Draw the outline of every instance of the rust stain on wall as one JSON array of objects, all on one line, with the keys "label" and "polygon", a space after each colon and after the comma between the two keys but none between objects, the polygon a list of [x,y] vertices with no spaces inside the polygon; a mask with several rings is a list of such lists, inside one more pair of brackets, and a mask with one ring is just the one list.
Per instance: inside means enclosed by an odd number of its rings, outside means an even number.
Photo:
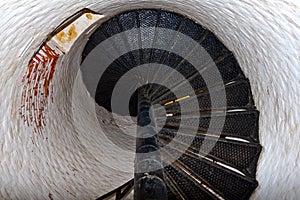
[{"label": "rust stain on wall", "polygon": [[87,9],[83,9],[68,19],[61,25],[55,29],[55,31],[50,34],[44,42],[45,42],[29,63],[26,73],[22,80],[22,88],[21,106],[19,112],[26,125],[33,128],[34,132],[41,133],[41,130],[47,125],[45,124],[46,118],[46,113],[49,100],[53,102],[53,96],[51,93],[50,87],[52,87],[51,82],[54,76],[56,66],[59,58],[62,58],[69,51],[73,44],[80,35],[83,34],[86,29],[98,20],[104,16],[102,15],[96,14]]},{"label": "rust stain on wall", "polygon": [[50,94],[49,87],[53,78],[57,61],[60,55],[54,51],[51,47],[45,44],[33,58],[30,62],[28,66],[27,74],[22,79],[23,84],[21,104],[20,114],[27,125],[33,127],[35,132],[40,132],[41,128],[45,126],[45,113],[49,98]]}]

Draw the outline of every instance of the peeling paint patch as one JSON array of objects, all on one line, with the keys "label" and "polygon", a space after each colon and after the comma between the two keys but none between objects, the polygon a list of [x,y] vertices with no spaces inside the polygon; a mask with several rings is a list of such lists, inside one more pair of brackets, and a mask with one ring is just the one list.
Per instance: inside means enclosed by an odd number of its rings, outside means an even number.
[{"label": "peeling paint patch", "polygon": [[92,26],[93,25],[98,21],[104,17],[103,15],[97,14],[90,12],[84,12],[75,20],[73,21],[57,33],[54,36],[49,42],[65,53],[68,53],[71,48],[75,43],[78,38],[85,32],[87,28]]},{"label": "peeling paint patch", "polygon": [[64,31],[66,30],[63,30],[56,35],[57,40],[64,44],[65,43],[69,43],[74,40],[77,36],[78,35],[76,31],[76,28],[74,24],[72,24],[67,32]]},{"label": "peeling paint patch", "polygon": [[51,47],[45,44],[29,63],[27,73],[23,78],[22,82],[24,83],[22,93],[21,106],[20,113],[25,122],[29,126],[33,126],[36,133],[41,127],[45,126],[45,110],[48,103],[48,98],[50,94],[49,87],[53,78],[57,61],[60,55],[54,51]]},{"label": "peeling paint patch", "polygon": [[93,17],[94,16],[90,13],[87,13],[86,16],[90,21]]}]

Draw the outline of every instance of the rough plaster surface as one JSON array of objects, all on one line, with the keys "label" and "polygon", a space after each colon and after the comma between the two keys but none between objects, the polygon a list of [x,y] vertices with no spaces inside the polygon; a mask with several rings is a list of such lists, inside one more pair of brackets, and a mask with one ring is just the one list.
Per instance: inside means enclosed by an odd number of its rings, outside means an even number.
[{"label": "rough plaster surface", "polygon": [[[49,102],[48,109],[47,125],[42,134],[36,134],[23,123],[18,111],[20,103],[22,85],[21,80],[25,73],[29,61],[45,38],[65,19],[79,10],[86,7],[105,15],[112,15],[130,8],[150,7],[164,8],[190,16],[215,33],[235,55],[246,75],[250,79],[255,102],[260,112],[260,140],[264,148],[259,163],[257,177],[260,184],[252,199],[297,199],[300,194],[300,159],[299,152],[300,130],[299,124],[300,80],[299,66],[300,62],[300,2],[296,0],[251,0],[185,0],[119,0],[101,1],[51,0],[45,1],[29,0],[7,0],[0,2],[0,99],[0,175],[0,199],[92,199],[122,184],[131,178],[131,174],[121,173],[105,165],[103,161],[111,157],[111,167],[121,165],[132,168],[130,159],[126,160],[117,154],[100,156],[102,146],[99,140],[93,141],[97,137],[96,124],[90,121],[90,114],[83,104],[84,90],[80,88],[80,84],[74,84],[78,63],[75,50],[69,52],[64,59],[64,64],[57,67],[53,83],[53,102]],[[76,110],[72,111],[72,93],[79,96],[74,102]],[[76,45],[79,50],[85,41],[79,41]],[[74,86],[79,87],[76,93],[71,90]],[[107,117],[103,111],[103,118]],[[93,148],[96,144],[100,148]],[[94,144],[88,147],[89,142]]]}]

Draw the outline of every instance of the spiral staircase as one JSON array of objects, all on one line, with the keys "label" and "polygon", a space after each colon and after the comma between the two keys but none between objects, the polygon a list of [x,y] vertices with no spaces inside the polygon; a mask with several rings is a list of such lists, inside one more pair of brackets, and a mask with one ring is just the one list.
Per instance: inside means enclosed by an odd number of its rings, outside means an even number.
[{"label": "spiral staircase", "polygon": [[[133,118],[137,117],[137,121],[140,126],[146,126],[150,124],[154,133],[150,138],[137,139],[136,152],[148,153],[160,151],[157,156],[148,162],[161,164],[162,169],[140,173],[136,171],[132,180],[98,199],[124,199],[134,189],[135,199],[191,199],[195,200],[204,199],[248,199],[258,185],[256,178],[256,167],[261,149],[258,133],[258,122],[259,114],[254,104],[249,82],[241,70],[234,56],[218,39],[213,33],[207,30],[187,17],[163,10],[144,9],[129,11],[110,18],[99,27],[89,39],[82,54],[82,62],[88,59],[88,55],[100,44],[111,37],[129,30],[141,28],[168,29],[181,33],[191,38],[199,44],[207,51],[222,77],[221,82],[216,82],[211,86],[207,86],[206,81],[196,68],[186,59],[191,51],[186,52],[186,58],[168,50],[153,48],[140,48],[122,55],[113,61],[104,72],[99,81],[95,97],[97,104],[112,112],[111,102],[114,88],[122,76],[134,68],[143,65],[160,64],[168,66],[181,74],[187,80],[193,89],[193,93],[187,93],[182,96],[176,96],[173,91],[184,90],[183,83],[174,80],[171,88],[167,88],[162,84],[148,84],[138,88],[131,97],[129,106],[130,114]],[[226,99],[226,107],[212,107],[211,95],[219,92],[225,87]],[[141,36],[145,33],[138,32],[140,40],[135,42],[140,43],[151,36],[154,43],[157,39],[154,30],[154,35]],[[206,63],[201,67],[206,74],[212,73],[211,63]],[[146,160],[136,158],[135,168],[145,166]],[[222,128],[220,132],[209,125],[213,119]],[[170,47],[176,43],[177,35],[170,35],[172,43],[163,44]],[[196,110],[190,102],[196,98],[199,106]],[[166,80],[172,79],[173,74],[164,74]],[[191,134],[192,127],[197,127],[196,135]],[[114,49],[118,52],[118,44],[112,44]],[[125,42],[129,42],[129,38],[123,38]],[[153,109],[149,108],[155,105],[160,105]],[[212,148],[208,147],[204,144],[211,144]],[[184,105],[185,110],[180,109]]]}]

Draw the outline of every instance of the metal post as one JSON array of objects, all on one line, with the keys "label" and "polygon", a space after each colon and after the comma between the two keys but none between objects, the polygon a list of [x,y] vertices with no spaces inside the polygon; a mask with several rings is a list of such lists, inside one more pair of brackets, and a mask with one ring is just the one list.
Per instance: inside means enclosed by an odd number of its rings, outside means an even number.
[{"label": "metal post", "polygon": [[147,96],[145,89],[140,89],[138,92],[138,126],[137,130],[136,151],[135,166],[134,189],[134,200],[167,200],[167,191],[166,186],[164,182],[163,175],[163,168],[161,160],[161,156],[158,150],[159,149],[158,142],[157,134],[154,120],[151,120],[153,115],[150,110],[151,104],[150,100]]}]

